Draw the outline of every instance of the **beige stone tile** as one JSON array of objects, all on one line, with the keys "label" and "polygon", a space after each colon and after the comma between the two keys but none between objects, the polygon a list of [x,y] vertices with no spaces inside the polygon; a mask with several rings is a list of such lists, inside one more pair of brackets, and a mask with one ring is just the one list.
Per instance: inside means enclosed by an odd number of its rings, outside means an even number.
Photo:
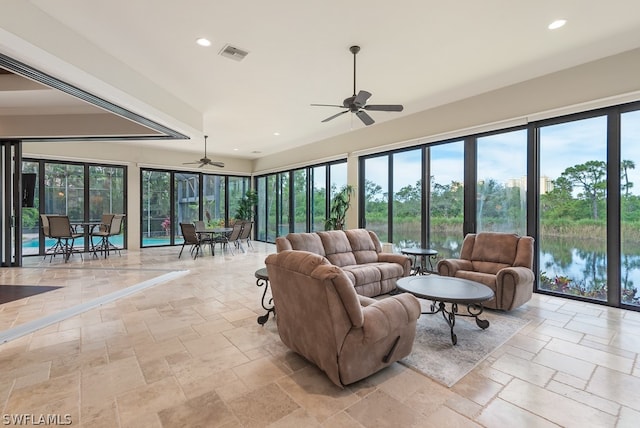
[{"label": "beige stone tile", "polygon": [[249,361],[236,347],[230,347],[217,350],[210,353],[191,358],[183,359],[175,362],[169,361],[170,366],[172,371],[181,384],[189,384],[194,382],[199,378],[208,376],[215,372],[232,368],[248,362]]},{"label": "beige stone tile", "polygon": [[640,411],[640,378],[626,374],[604,367],[597,367],[593,376],[587,387],[586,391],[594,394],[637,411]]},{"label": "beige stone tile", "polygon": [[82,327],[82,342],[90,342],[104,340],[114,336],[126,334],[126,328],[121,320],[114,320],[105,322],[97,323]]},{"label": "beige stone tile", "polygon": [[560,383],[571,386],[576,389],[585,390],[588,380],[578,378],[562,372],[558,372],[554,375],[553,380]]},{"label": "beige stone tile", "polygon": [[541,386],[543,386],[551,379],[555,372],[554,370],[538,364],[509,355],[505,355],[496,360],[492,367],[493,369],[499,370],[513,376]]},{"label": "beige stone tile", "polygon": [[579,331],[567,330],[562,326],[558,326],[553,324],[549,322],[544,322],[535,329],[534,332],[535,334],[542,335],[546,336],[550,338],[556,338],[564,340],[570,342],[579,343],[582,338],[584,337],[584,333]]},{"label": "beige stone tile", "polygon": [[500,398],[516,406],[524,409],[552,422],[564,427],[604,426],[613,426],[615,422],[615,417],[594,408],[527,382],[515,378],[511,383],[506,386],[500,394]]},{"label": "beige stone tile", "polygon": [[602,398],[599,396],[555,381],[551,381],[546,388],[549,391],[554,392],[571,399],[607,413],[614,416],[618,415],[620,409],[620,405],[607,399]]},{"label": "beige stone tile", "polygon": [[182,339],[181,340],[186,349],[191,355],[196,356],[216,351],[217,350],[232,347],[234,346],[222,333],[214,333],[216,334],[211,334],[204,337],[197,336],[186,340]]},{"label": "beige stone tile", "polygon": [[30,345],[29,350],[33,350],[57,344],[75,341],[79,341],[80,337],[80,329],[78,328],[71,329],[62,331],[55,331],[42,335],[34,335]]},{"label": "beige stone tile", "polygon": [[328,418],[345,409],[359,400],[358,395],[348,389],[342,389],[332,383],[325,374],[316,367],[309,365],[303,369],[277,381],[277,383],[293,400],[304,408],[317,420],[322,423]]},{"label": "beige stone tile", "polygon": [[251,322],[251,327],[241,327],[223,331],[222,334],[230,340],[236,347],[242,351],[247,351],[265,345],[274,341],[275,337],[269,330],[263,328],[255,323],[255,317]]},{"label": "beige stone tile", "polygon": [[79,402],[80,378],[79,372],[68,375],[49,379],[43,382],[27,385],[22,388],[13,390],[7,401],[5,409],[5,413],[35,413],[37,409],[42,409],[46,407],[48,403],[56,402],[60,401]]},{"label": "beige stone tile", "polygon": [[[294,411],[275,422],[269,424],[269,428],[298,428],[302,427],[309,428],[320,428],[321,424],[319,423],[303,409],[298,409]],[[351,425],[342,425],[344,426],[357,427],[359,424],[351,419]],[[338,419],[335,421],[340,427]],[[335,424],[330,426],[337,428]]]},{"label": "beige stone tile", "polygon": [[95,368],[90,368],[82,371],[81,384],[81,391],[82,406],[86,412],[93,414],[103,407],[104,401],[109,402],[112,398],[125,393],[139,387],[146,385],[144,377],[135,357],[120,360]]},{"label": "beige stone tile", "polygon": [[354,419],[346,412],[343,411],[336,414],[325,420],[320,426],[326,428],[365,428],[364,426]]},{"label": "beige stone tile", "polygon": [[163,428],[177,427],[209,427],[213,428],[218,427],[222,427],[228,424],[236,421],[236,417],[214,391],[189,399],[183,403],[177,405],[160,411],[158,415]]},{"label": "beige stone tile", "polygon": [[633,365],[633,360],[615,355],[611,353],[599,350],[585,346],[571,343],[557,339],[553,339],[546,347],[546,349],[560,353],[598,365],[600,365],[627,373],[630,373]]},{"label": "beige stone tile", "polygon": [[456,394],[447,399],[445,403],[446,407],[451,409],[460,414],[469,418],[476,418],[480,412],[482,408],[479,404],[466,398]]},{"label": "beige stone tile", "polygon": [[547,428],[558,428],[560,425],[555,424],[522,408],[514,405],[501,399],[496,399],[487,406],[481,413],[477,419],[479,423],[486,427],[492,428],[509,427],[524,427]]},{"label": "beige stone tile", "polygon": [[124,426],[131,426],[142,417],[146,419],[145,415],[153,415],[163,410],[171,408],[186,401],[186,398],[175,378],[168,377],[151,384],[146,384],[117,396],[116,398],[121,422]]},{"label": "beige stone tile", "polygon": [[298,404],[275,383],[271,383],[228,401],[228,405],[243,426],[253,427],[266,426],[282,419],[300,408]]},{"label": "beige stone tile", "polygon": [[262,358],[262,359],[250,361],[244,364],[237,366],[232,369],[239,379],[251,390],[275,381],[287,375],[284,371],[273,363],[270,358]]},{"label": "beige stone tile", "polygon": [[470,419],[446,407],[441,407],[434,413],[423,419],[421,427],[440,428],[445,426],[449,428],[479,428],[482,426]]},{"label": "beige stone tile", "polygon": [[475,372],[472,372],[452,386],[451,390],[457,394],[475,402],[483,406],[496,396],[498,392],[502,389],[503,385],[493,381]]},{"label": "beige stone tile", "polygon": [[533,362],[550,368],[585,380],[588,380],[595,370],[596,365],[585,361],[545,349],[543,349],[534,357]]},{"label": "beige stone tile", "polygon": [[413,427],[419,427],[424,426],[424,417],[417,411],[404,404],[382,391],[377,390],[373,392],[346,409],[346,413],[361,424],[365,426],[390,426]]},{"label": "beige stone tile", "polygon": [[626,407],[622,407],[620,413],[617,424],[616,423],[616,428],[636,428],[640,419],[640,412],[630,409]]}]

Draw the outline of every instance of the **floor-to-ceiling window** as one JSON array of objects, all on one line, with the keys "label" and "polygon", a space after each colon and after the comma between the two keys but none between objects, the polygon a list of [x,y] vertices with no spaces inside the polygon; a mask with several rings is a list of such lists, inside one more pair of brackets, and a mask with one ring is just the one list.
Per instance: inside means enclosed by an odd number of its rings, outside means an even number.
[{"label": "floor-to-ceiling window", "polygon": [[605,301],[607,297],[607,145],[607,116],[599,116],[547,125],[539,127],[540,143],[540,186],[539,281],[539,289]]},{"label": "floor-to-ceiling window", "polygon": [[[226,177],[218,175],[204,175],[202,180],[203,182],[203,198],[202,202],[203,214],[203,220],[208,227],[220,226],[224,226],[226,217],[226,208],[225,187]],[[233,181],[229,179],[229,190],[235,195],[239,192],[237,188],[239,183],[234,176]],[[230,197],[230,201],[236,199]]]},{"label": "floor-to-ceiling window", "polygon": [[640,110],[622,113],[620,127],[621,131],[620,206],[621,272],[621,304],[640,306],[640,294],[638,290],[640,286]]},{"label": "floor-to-ceiling window", "polygon": [[477,138],[476,232],[488,231],[516,233],[522,235],[526,235],[527,229],[526,191],[527,177],[527,133],[526,129],[497,133]]},{"label": "floor-to-ceiling window", "polygon": [[166,171],[148,170],[141,171],[141,237],[143,246],[148,246],[167,245],[171,243],[172,226],[171,217],[171,173]]},{"label": "floor-to-ceiling window", "polygon": [[293,171],[293,184],[292,199],[293,205],[292,209],[293,213],[293,232],[307,232],[307,220],[308,216],[307,201],[309,197],[307,178],[308,172],[306,168]]},{"label": "floor-to-ceiling window", "polygon": [[428,172],[430,184],[427,199],[429,204],[429,208],[426,226],[428,230],[428,247],[437,251],[440,257],[446,258],[459,256],[461,239],[463,235],[464,213],[464,141],[455,141],[443,144],[427,146]]},{"label": "floor-to-ceiling window", "polygon": [[392,181],[393,194],[392,203],[393,214],[390,222],[392,227],[394,243],[399,247],[421,247],[422,215],[423,205],[422,191],[423,181],[422,172],[423,158],[422,160],[423,148],[398,152],[392,155],[393,168]]},{"label": "floor-to-ceiling window", "polygon": [[390,155],[384,155],[376,157],[371,157],[364,160],[364,177],[363,196],[364,204],[363,208],[364,218],[364,226],[368,229],[374,231],[382,242],[389,242],[389,206],[388,202],[389,192],[389,163]]},{"label": "floor-to-ceiling window", "polygon": [[[32,255],[41,254],[55,243],[53,239],[44,237],[41,231],[39,214],[53,214],[68,215],[71,223],[95,222],[101,220],[102,214],[109,213],[119,213],[126,214],[126,168],[122,166],[26,159],[22,163],[22,174],[36,174],[36,183],[33,207],[23,207],[23,255]],[[74,240],[74,246],[80,249],[89,250],[89,244],[83,237]],[[115,238],[113,244],[125,247],[126,226],[125,220],[124,233]],[[83,230],[78,226],[78,232]]]},{"label": "floor-to-ceiling window", "polygon": [[221,226],[229,224],[233,219],[234,211],[240,205],[240,201],[250,187],[250,177],[245,177],[200,173],[188,173],[180,171],[169,171],[149,169],[142,169],[141,174],[141,243],[142,247],[179,244],[183,241],[179,224],[184,222],[191,223],[197,220],[202,220],[209,226]]},{"label": "floor-to-ceiling window", "polygon": [[331,197],[344,188],[347,183],[347,169],[345,160],[268,174],[254,178],[258,198],[256,230],[256,239],[275,243],[275,237],[285,235],[291,231],[299,232],[318,231],[325,230],[325,223]]},{"label": "floor-to-ceiling window", "polygon": [[327,216],[327,170],[326,166],[319,166],[311,168],[312,180],[311,178],[312,185],[311,206],[310,204],[312,222],[311,227],[311,231],[320,231],[324,230],[325,223]]}]

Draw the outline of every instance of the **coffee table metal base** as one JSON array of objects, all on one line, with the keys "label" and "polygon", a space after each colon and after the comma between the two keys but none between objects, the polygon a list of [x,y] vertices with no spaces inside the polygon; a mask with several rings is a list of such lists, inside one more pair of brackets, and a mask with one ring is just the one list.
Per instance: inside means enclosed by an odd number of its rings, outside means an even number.
[{"label": "coffee table metal base", "polygon": [[460,316],[473,317],[477,325],[484,330],[490,326],[489,320],[477,318],[482,314],[484,309],[482,304],[472,303],[466,305],[467,309],[467,313],[459,313],[457,303],[451,303],[451,310],[447,309],[445,302],[433,301],[430,307],[432,311],[426,312],[422,312],[422,314],[436,314],[441,312],[445,321],[446,321],[450,328],[451,339],[453,345],[457,345],[457,337],[454,332],[455,320],[456,315]]}]

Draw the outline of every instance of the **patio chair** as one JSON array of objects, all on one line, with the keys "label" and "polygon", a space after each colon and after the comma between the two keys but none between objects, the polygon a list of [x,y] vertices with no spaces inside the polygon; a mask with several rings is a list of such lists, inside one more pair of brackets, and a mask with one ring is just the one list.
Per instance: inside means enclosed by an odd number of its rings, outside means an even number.
[{"label": "patio chair", "polygon": [[[54,239],[51,235],[50,232],[49,217],[57,216],[57,214],[40,214],[41,221],[43,234],[45,238]],[[56,239],[56,242],[49,248],[45,250],[44,257],[45,260],[48,254],[54,256],[56,252],[59,248],[59,245],[61,245],[60,241]]]},{"label": "patio chair", "polygon": [[62,254],[66,264],[73,252],[78,252],[82,256],[81,251],[74,249],[74,243],[76,238],[83,237],[84,233],[79,233],[73,232],[68,216],[48,216],[49,230],[50,237],[56,239],[57,241],[54,247],[55,249],[51,254],[50,263],[55,254]]},{"label": "patio chair", "polygon": [[[117,251],[121,256],[121,248],[114,245],[110,238],[118,235],[122,233],[122,226],[124,215],[122,214],[104,214],[102,217],[102,223],[100,226],[98,231],[93,232],[90,234],[92,250],[95,255],[97,251],[104,252],[104,257],[107,258],[111,250]],[[93,237],[99,237],[100,241],[97,247],[94,246]]]},{"label": "patio chair", "polygon": [[239,248],[244,251],[244,249],[242,246],[242,241],[244,240],[246,242],[247,246],[253,248],[253,247],[250,240],[253,222],[251,221],[244,221],[243,224],[242,230],[239,236],[237,241],[238,245]]},{"label": "patio chair", "polygon": [[200,245],[209,245],[211,248],[213,254],[214,237],[212,232],[206,232],[207,228],[203,220],[199,220],[194,222],[195,228],[200,241]]},{"label": "patio chair", "polygon": [[180,223],[181,232],[184,240],[178,257],[180,258],[185,246],[187,245],[191,245],[190,252],[193,256],[194,260],[197,258],[201,250],[201,244],[200,240],[196,231],[195,225],[190,223]]},{"label": "patio chair", "polygon": [[[227,235],[221,234],[214,238],[214,243],[220,243],[222,248],[222,252],[226,248],[228,244],[233,243],[234,247],[238,248],[238,239],[242,230],[242,222],[237,221],[233,225],[232,231]],[[232,254],[235,254],[230,246],[229,248]]]}]

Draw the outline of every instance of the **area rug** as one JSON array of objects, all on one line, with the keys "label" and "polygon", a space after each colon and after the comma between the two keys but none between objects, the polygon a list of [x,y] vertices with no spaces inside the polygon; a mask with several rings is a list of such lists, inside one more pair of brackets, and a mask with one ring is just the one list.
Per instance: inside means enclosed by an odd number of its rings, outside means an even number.
[{"label": "area rug", "polygon": [[412,353],[399,362],[421,373],[450,388],[474,368],[496,349],[507,341],[530,322],[496,311],[486,310],[479,318],[489,320],[490,325],[485,331],[477,326],[474,319],[469,317],[456,317],[454,332],[457,336],[457,344],[453,345],[451,341],[450,329],[441,313],[433,314],[422,314],[418,320],[416,335]]},{"label": "area rug", "polygon": [[57,289],[62,287],[48,286],[42,286],[20,285],[19,286],[13,285],[0,285],[0,304],[2,304],[28,297],[39,294]]}]

